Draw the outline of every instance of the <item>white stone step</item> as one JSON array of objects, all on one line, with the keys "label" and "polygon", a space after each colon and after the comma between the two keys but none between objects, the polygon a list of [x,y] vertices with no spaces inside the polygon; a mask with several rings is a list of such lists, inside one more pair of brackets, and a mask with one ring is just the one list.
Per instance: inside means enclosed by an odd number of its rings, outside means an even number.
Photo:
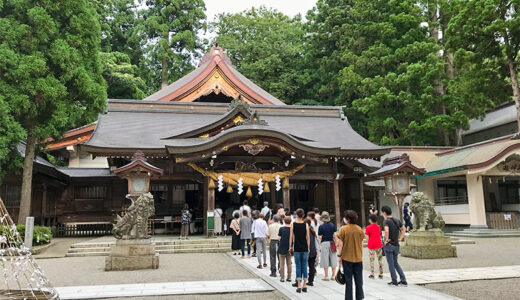
[{"label": "white stone step", "polygon": [[95,256],[108,256],[109,254],[109,252],[89,252],[71,253],[70,252],[65,255],[68,257],[78,257]]}]

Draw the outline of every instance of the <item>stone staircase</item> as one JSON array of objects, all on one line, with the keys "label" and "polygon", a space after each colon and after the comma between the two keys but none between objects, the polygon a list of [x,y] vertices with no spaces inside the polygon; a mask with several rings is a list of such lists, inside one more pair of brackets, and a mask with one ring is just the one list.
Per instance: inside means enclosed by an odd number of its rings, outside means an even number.
[{"label": "stone staircase", "polygon": [[[222,253],[231,251],[231,239],[225,238],[215,238],[213,239],[209,238],[207,239],[181,240],[176,240],[172,239],[168,240],[155,240],[156,250],[159,254],[190,253]],[[110,252],[110,247],[114,242],[94,242],[92,243],[79,243],[71,245],[66,256],[71,257],[100,256],[108,256]]]},{"label": "stone staircase", "polygon": [[468,228],[463,230],[451,232],[446,234],[447,236],[458,237],[487,238],[510,237],[520,237],[520,230],[516,229],[472,229]]}]

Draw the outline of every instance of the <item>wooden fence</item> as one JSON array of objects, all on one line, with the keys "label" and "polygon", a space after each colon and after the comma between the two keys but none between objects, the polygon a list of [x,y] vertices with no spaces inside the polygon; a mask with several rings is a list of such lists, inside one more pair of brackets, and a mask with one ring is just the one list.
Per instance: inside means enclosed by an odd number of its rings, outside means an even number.
[{"label": "wooden fence", "polygon": [[98,236],[111,235],[111,233],[113,226],[112,224],[102,223],[104,224],[83,224],[65,225],[61,225],[54,228],[53,233],[53,237],[71,237],[94,236]]},{"label": "wooden fence", "polygon": [[518,220],[515,213],[513,212],[509,212],[505,213],[491,213],[490,216],[490,227],[493,229],[517,229],[518,227]]}]

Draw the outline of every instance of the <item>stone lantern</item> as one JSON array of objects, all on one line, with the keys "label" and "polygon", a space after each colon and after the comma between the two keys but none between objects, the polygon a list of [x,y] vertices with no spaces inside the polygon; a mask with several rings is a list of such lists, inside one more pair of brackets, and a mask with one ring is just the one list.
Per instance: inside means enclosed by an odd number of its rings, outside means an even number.
[{"label": "stone lantern", "polygon": [[155,214],[153,194],[149,193],[150,179],[153,177],[162,175],[163,170],[152,165],[147,162],[143,152],[138,151],[132,156],[132,161],[128,164],[115,170],[114,173],[119,176],[128,180],[128,193],[126,197],[132,201],[130,206],[123,217],[118,217],[117,223],[114,226],[112,232],[117,242],[112,246],[109,255],[105,261],[105,270],[110,271],[115,270],[119,271],[128,270],[151,269],[157,269],[159,265],[159,255],[155,250],[155,244],[151,242],[151,237],[148,233],[148,219]]},{"label": "stone lantern", "polygon": [[408,155],[405,153],[400,156],[385,159],[381,168],[373,173],[369,174],[370,177],[377,178],[383,178],[385,186],[385,194],[393,199],[399,209],[399,217],[402,222],[403,220],[403,201],[406,196],[410,194],[411,178],[413,176],[424,174],[426,170],[415,167],[411,162]]}]

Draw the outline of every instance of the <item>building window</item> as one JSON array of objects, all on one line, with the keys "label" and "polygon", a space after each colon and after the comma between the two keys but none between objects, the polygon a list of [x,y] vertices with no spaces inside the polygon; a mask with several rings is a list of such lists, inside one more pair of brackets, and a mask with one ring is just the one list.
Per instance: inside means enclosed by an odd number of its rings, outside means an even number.
[{"label": "building window", "polygon": [[467,204],[468,202],[466,180],[438,180],[437,183],[437,196],[435,200],[435,205],[444,205]]},{"label": "building window", "polygon": [[102,185],[90,185],[86,186],[76,186],[74,192],[75,190],[74,198],[77,200],[102,200],[106,198],[106,186]]},{"label": "building window", "polygon": [[507,180],[504,182],[499,182],[498,187],[499,185],[499,195],[501,204],[520,204],[520,184],[518,180]]},{"label": "building window", "polygon": [[20,205],[21,193],[21,186],[19,185],[11,185],[7,184],[5,185],[1,185],[0,188],[0,196],[6,207],[17,207]]}]

